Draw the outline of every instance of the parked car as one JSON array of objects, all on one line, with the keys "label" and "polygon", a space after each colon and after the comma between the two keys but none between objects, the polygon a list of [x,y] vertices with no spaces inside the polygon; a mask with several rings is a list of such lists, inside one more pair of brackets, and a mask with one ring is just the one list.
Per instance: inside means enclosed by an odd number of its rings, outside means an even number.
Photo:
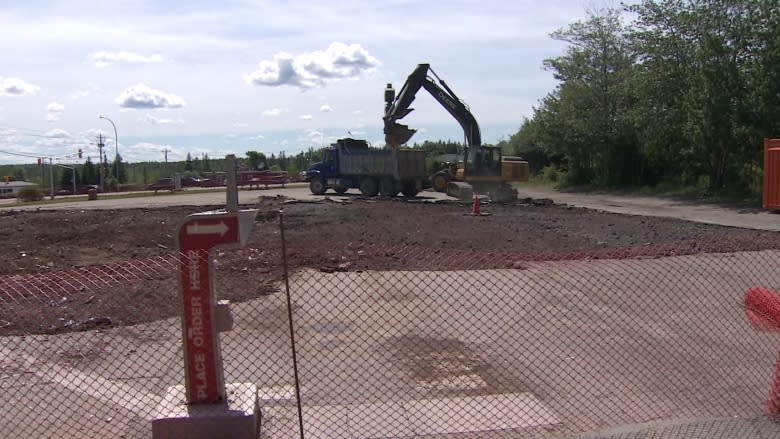
[{"label": "parked car", "polygon": [[151,190],[156,193],[160,190],[168,190],[172,192],[175,190],[175,184],[173,178],[163,178],[158,180],[158,181],[147,186],[147,190]]},{"label": "parked car", "polygon": [[[76,188],[76,194],[88,194],[89,190],[92,189],[99,191],[98,185],[83,185]],[[73,191],[72,187],[65,187],[55,192],[55,195],[73,195]]]},{"label": "parked car", "polygon": [[188,176],[186,177],[182,177],[181,180],[181,186],[184,187],[198,187],[202,186],[202,183],[200,179],[194,177]]}]

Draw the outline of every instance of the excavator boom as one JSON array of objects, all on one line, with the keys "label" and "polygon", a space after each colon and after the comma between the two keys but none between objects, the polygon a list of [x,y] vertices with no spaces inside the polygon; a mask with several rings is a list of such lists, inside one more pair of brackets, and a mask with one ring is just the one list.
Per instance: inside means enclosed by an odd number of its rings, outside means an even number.
[{"label": "excavator boom", "polygon": [[411,73],[396,97],[391,84],[385,89],[385,103],[384,129],[386,145],[395,148],[409,141],[416,131],[396,122],[414,110],[410,107],[420,89],[423,88],[446,109],[461,126],[465,134],[466,142],[466,148],[477,147],[481,146],[481,135],[478,123],[467,107],[449,87],[435,73],[428,64],[419,64],[415,70]]}]

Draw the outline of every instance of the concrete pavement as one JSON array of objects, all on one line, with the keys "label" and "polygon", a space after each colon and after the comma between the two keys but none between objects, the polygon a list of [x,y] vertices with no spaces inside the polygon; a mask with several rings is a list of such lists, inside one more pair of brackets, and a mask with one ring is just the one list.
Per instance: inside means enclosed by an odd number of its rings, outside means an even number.
[{"label": "concrete pavement", "polygon": [[547,198],[551,199],[557,204],[564,204],[622,214],[675,218],[702,223],[770,231],[780,231],[780,215],[758,209],[726,207],[720,205],[675,199],[668,197],[601,193],[597,192],[565,192],[542,186],[529,186],[518,187],[521,198],[528,197],[539,199]]}]

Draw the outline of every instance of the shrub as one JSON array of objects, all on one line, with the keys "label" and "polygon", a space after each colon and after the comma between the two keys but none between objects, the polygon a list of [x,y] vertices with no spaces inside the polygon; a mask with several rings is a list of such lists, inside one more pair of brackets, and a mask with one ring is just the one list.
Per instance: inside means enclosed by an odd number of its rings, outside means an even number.
[{"label": "shrub", "polygon": [[38,187],[34,186],[27,186],[20,189],[17,194],[17,199],[24,202],[35,201],[39,201],[43,199],[43,193]]},{"label": "shrub", "polygon": [[556,183],[559,181],[559,173],[558,169],[551,165],[548,165],[541,170],[541,173],[544,180],[545,181]]}]

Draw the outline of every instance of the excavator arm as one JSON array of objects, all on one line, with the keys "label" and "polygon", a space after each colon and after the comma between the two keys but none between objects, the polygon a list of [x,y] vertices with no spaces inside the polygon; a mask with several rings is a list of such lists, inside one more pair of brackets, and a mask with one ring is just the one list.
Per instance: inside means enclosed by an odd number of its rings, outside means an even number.
[{"label": "excavator arm", "polygon": [[447,110],[460,125],[464,131],[466,146],[466,155],[469,148],[479,148],[481,144],[481,135],[478,123],[468,108],[448,86],[445,82],[438,77],[428,64],[419,64],[416,69],[412,72],[396,97],[392,84],[388,84],[385,90],[385,109],[384,124],[385,142],[388,147],[396,148],[407,142],[418,131],[396,122],[414,110],[410,106],[414,100],[419,90],[423,88],[443,107]]}]

